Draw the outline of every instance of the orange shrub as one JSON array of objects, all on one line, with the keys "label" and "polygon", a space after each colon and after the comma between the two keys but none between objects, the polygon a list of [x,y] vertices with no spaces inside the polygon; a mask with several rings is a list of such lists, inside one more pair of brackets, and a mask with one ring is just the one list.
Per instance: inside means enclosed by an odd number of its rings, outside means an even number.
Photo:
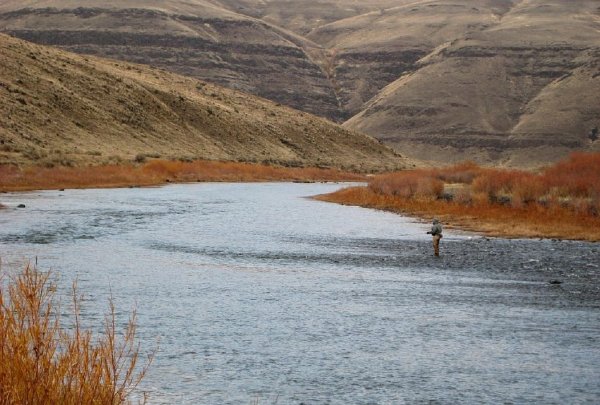
[{"label": "orange shrub", "polygon": [[573,210],[555,206],[548,208],[536,204],[532,204],[518,208],[507,205],[491,204],[487,200],[481,201],[475,196],[470,204],[465,204],[443,200],[425,201],[419,199],[380,194],[367,187],[346,188],[331,194],[315,197],[319,200],[380,209],[423,217],[429,220],[433,217],[437,217],[447,225],[487,233],[491,235],[514,237],[542,237],[579,239],[593,241],[600,241],[600,218],[582,214]]},{"label": "orange shrub", "polygon": [[530,176],[522,171],[510,170],[487,170],[475,178],[472,184],[473,191],[478,192],[486,193],[492,202],[502,196],[510,195],[518,182],[523,182],[523,177]]},{"label": "orange shrub", "polygon": [[294,168],[271,166],[260,164],[208,161],[196,161],[190,162],[159,160],[154,160],[142,165],[113,165],[86,167],[55,167],[51,168],[33,167],[22,169],[12,166],[0,166],[0,190],[19,190],[97,187],[112,187],[152,185],[162,184],[168,181],[186,182],[199,181],[291,181],[316,181],[320,180],[339,181],[362,181],[366,178],[362,175],[333,169],[311,168]]},{"label": "orange shrub", "polygon": [[547,187],[539,176],[531,174],[524,174],[515,178],[511,187],[511,202],[514,206],[519,207],[525,204],[538,202],[547,192]]},{"label": "orange shrub", "polygon": [[459,164],[441,169],[436,169],[434,172],[436,177],[441,180],[448,183],[456,183],[471,184],[474,178],[481,174],[485,170],[473,162],[468,161]]},{"label": "orange shrub", "polygon": [[443,194],[444,188],[444,184],[441,180],[431,177],[425,177],[417,180],[417,186],[415,196],[423,198],[433,198],[437,199]]},{"label": "orange shrub", "polygon": [[566,159],[546,169],[542,172],[541,176],[549,188],[554,188],[556,193],[562,196],[570,196],[594,198],[600,194],[600,153],[573,153]]},{"label": "orange shrub", "polygon": [[21,171],[18,167],[11,165],[0,165],[0,178],[4,182],[9,182],[14,181],[14,179],[19,177],[21,175]]},{"label": "orange shrub", "polygon": [[[322,198],[333,202],[352,201],[360,205],[413,213],[417,215],[435,216],[444,214],[453,219],[459,218],[462,223],[476,223],[473,229],[478,229],[484,221],[485,227],[491,229],[505,229],[500,234],[526,236],[564,236],[592,240],[600,240],[600,231],[589,231],[594,227],[600,227],[600,153],[574,153],[566,159],[538,173],[528,171],[481,168],[470,162],[439,169],[425,169],[386,174],[373,177],[364,193],[354,189]],[[441,180],[450,183],[461,183],[465,186],[449,187],[449,194],[453,195],[452,202],[441,199],[444,185]],[[424,204],[424,197],[430,200]]]},{"label": "orange shrub", "polygon": [[135,312],[131,317],[121,339],[116,327],[115,310],[111,300],[109,313],[105,318],[103,335],[98,338],[93,336],[91,332],[82,328],[80,324],[79,298],[74,288],[73,296],[74,306],[73,313],[74,325],[66,330],[60,321],[61,312],[53,296],[55,289],[49,281],[49,275],[27,266],[24,271],[14,278],[0,284],[0,402],[11,404],[127,404],[129,396],[144,376],[148,365],[136,372],[139,348],[135,341]]},{"label": "orange shrub", "polygon": [[474,199],[472,195],[471,190],[468,188],[463,188],[458,190],[454,193],[453,200],[454,202],[467,205],[472,203]]},{"label": "orange shrub", "polygon": [[172,177],[184,174],[185,172],[189,172],[189,163],[185,163],[180,161],[155,160],[148,163],[144,164],[141,168],[142,173],[149,174],[157,176],[163,176]]},{"label": "orange shrub", "polygon": [[443,182],[436,178],[432,177],[429,171],[420,170],[410,171],[398,172],[377,176],[369,183],[369,187],[375,192],[386,195],[400,196],[406,198],[417,196],[423,198],[439,198],[443,192]]}]

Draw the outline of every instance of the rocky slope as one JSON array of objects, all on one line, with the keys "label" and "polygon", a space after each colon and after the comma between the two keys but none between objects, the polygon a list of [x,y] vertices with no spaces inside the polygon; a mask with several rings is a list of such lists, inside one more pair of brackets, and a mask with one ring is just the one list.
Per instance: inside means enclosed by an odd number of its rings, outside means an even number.
[{"label": "rocky slope", "polygon": [[466,33],[492,24],[497,18],[497,14],[505,10],[504,1],[475,0],[463,1],[450,1],[396,1],[394,7],[382,9],[321,26],[309,34],[310,39],[331,49],[330,55],[336,83],[339,87],[339,95],[345,114],[352,115],[360,112],[366,103],[384,87],[405,73],[414,71],[417,67],[417,62],[441,45]]},{"label": "rocky slope", "polygon": [[597,1],[550,1],[543,4],[532,0],[521,2],[498,16],[498,21],[440,46],[418,62],[413,70],[387,86],[365,106],[364,110],[347,122],[347,126],[376,136],[423,159],[447,161],[469,159],[523,166],[535,165],[557,159],[571,150],[600,150],[600,144],[590,137],[591,131],[600,124],[600,12]]},{"label": "rocky slope", "polygon": [[42,44],[59,46],[66,50],[151,65],[258,95],[312,113],[339,120],[340,114],[335,94],[321,68],[308,55],[307,50],[316,47],[307,40],[283,29],[274,27],[263,21],[227,10],[202,0],[143,1],[139,0],[105,1],[86,0],[82,1],[47,0],[43,1],[10,1],[0,4],[0,30],[23,39]]},{"label": "rocky slope", "polygon": [[418,158],[445,162],[465,159],[519,165],[537,164],[557,159],[571,150],[597,150],[599,146],[589,135],[600,123],[600,106],[597,67],[600,62],[600,5],[597,0],[374,0],[366,2],[357,0],[130,0],[101,2],[97,0],[8,0],[0,3],[0,30],[38,42],[57,45],[68,50],[145,63],[249,92],[340,122],[374,136],[402,151]]},{"label": "rocky slope", "polygon": [[315,165],[364,170],[402,168],[406,162],[391,150],[369,137],[343,128],[326,120],[269,101],[190,78],[143,66],[77,55],[50,47],[36,45],[0,34],[0,163],[67,165],[107,163],[150,157],[192,159],[196,158],[279,163],[286,165]]}]

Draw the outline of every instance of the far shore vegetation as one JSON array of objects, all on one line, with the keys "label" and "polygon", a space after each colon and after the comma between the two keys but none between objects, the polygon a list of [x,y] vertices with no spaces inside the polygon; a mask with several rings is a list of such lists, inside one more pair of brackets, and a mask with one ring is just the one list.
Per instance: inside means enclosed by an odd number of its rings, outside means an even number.
[{"label": "far shore vegetation", "polygon": [[[9,277],[4,271],[0,277],[0,404],[84,404],[115,405],[132,403],[132,394],[144,376],[153,358],[153,353],[139,365],[141,354],[136,334],[136,317],[133,311],[123,331],[118,327],[115,306],[109,300],[109,309],[103,321],[103,333],[94,333],[82,326],[80,306],[81,300],[74,283],[71,305],[61,305],[55,297],[56,288],[48,272],[43,272],[31,266],[27,266],[19,273]],[[145,395],[140,395],[142,400],[137,402],[145,402]]]},{"label": "far shore vegetation", "polygon": [[320,200],[380,209],[424,218],[439,217],[447,226],[480,232],[491,236],[514,237],[536,237],[600,241],[600,153],[573,153],[566,159],[537,172],[481,167],[469,161],[449,167],[408,170],[372,176],[326,168],[288,167],[251,163],[208,161],[153,160],[128,164],[76,167],[0,166],[0,191],[21,191],[43,189],[121,187],[150,186],[182,182],[252,182],[285,181],[307,182],[322,181],[369,181],[367,186],[346,188],[331,194],[315,197]]},{"label": "far shore vegetation", "polygon": [[384,174],[372,177],[367,186],[346,188],[328,195],[316,196],[318,200],[380,209],[430,219],[435,216],[451,227],[481,232],[491,236],[514,237],[536,237],[596,241],[600,241],[600,153],[573,153],[566,159],[537,172],[485,168],[469,162],[438,169],[421,169]]},{"label": "far shore vegetation", "polygon": [[286,167],[262,164],[198,160],[194,161],[162,160],[157,159],[142,163],[77,167],[42,167],[38,166],[20,167],[9,165],[0,166],[0,191],[21,191],[41,189],[125,187],[160,185],[172,182],[232,182],[295,181],[302,182],[325,181],[362,181],[366,179],[364,175],[327,168]]}]

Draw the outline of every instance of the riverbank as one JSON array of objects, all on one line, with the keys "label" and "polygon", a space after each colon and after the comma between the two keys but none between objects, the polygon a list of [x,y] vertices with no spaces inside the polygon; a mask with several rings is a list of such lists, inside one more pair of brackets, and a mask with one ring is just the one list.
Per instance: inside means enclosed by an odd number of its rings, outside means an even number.
[{"label": "riverbank", "polygon": [[514,170],[503,170],[482,168],[470,163],[439,169],[408,171],[377,176],[371,179],[368,186],[347,188],[327,195],[316,196],[317,200],[379,209],[422,218],[428,221],[435,217],[439,218],[446,226],[479,232],[492,236],[515,238],[550,238],[595,241],[600,241],[600,154],[574,154],[567,159],[538,173]]},{"label": "riverbank", "polygon": [[136,164],[94,166],[80,167],[54,167],[48,168],[36,166],[21,168],[14,166],[0,166],[0,191],[26,191],[40,189],[86,188],[100,188],[154,186],[169,183],[192,182],[243,182],[288,181],[306,182],[319,181],[365,181],[364,175],[325,168],[300,168],[273,166],[261,164],[209,161],[202,160],[190,162],[159,160],[153,160],[146,163]]},{"label": "riverbank", "polygon": [[448,227],[483,233],[489,236],[513,238],[550,238],[595,241],[600,241],[600,222],[599,218],[591,219],[582,215],[576,215],[563,209],[546,210],[535,208],[513,209],[515,208],[482,204],[466,208],[460,204],[441,201],[432,201],[409,199],[378,194],[366,187],[353,187],[340,190],[331,194],[316,196],[316,200],[383,210],[420,218],[429,221],[434,217],[438,218]]}]

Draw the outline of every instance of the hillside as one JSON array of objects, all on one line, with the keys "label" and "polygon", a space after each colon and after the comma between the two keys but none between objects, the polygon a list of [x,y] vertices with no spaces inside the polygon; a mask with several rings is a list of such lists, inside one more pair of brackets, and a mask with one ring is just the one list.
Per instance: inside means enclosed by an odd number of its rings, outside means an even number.
[{"label": "hillside", "polygon": [[146,64],[268,98],[286,105],[334,119],[340,119],[338,104],[329,81],[320,68],[308,55],[306,50],[318,46],[286,30],[272,26],[264,21],[233,12],[204,0],[185,0],[149,1],[133,0],[111,1],[86,0],[74,2],[62,0],[28,1],[11,1],[0,3],[0,31],[36,43],[57,46],[69,51]]},{"label": "hillside", "polygon": [[355,0],[184,0],[120,1],[10,0],[0,3],[0,29],[15,36],[77,52],[148,64],[261,96],[341,123],[376,137],[405,154],[421,159],[445,162],[468,159],[486,163],[533,166],[558,159],[570,150],[597,150],[599,145],[588,136],[600,123],[600,89],[598,71],[600,63],[600,4],[595,0],[375,0],[367,2]]},{"label": "hillside", "polygon": [[469,0],[467,1],[397,1],[393,7],[387,8],[340,20],[320,27],[309,34],[310,39],[333,50],[331,56],[339,91],[339,96],[345,111],[349,116],[359,113],[367,102],[381,89],[407,72],[413,72],[417,67],[418,61],[446,42],[462,36],[466,33],[489,25],[496,21],[498,13],[505,11],[507,1]]},{"label": "hillside", "polygon": [[280,0],[212,0],[211,2],[231,11],[261,19],[280,27],[284,27],[300,35],[305,36],[325,25],[337,21],[396,6],[402,3],[409,3],[415,0],[309,0],[302,1]]},{"label": "hillside", "polygon": [[600,125],[600,16],[597,2],[587,1],[564,2],[556,0],[539,7],[535,1],[523,1],[500,16],[498,22],[442,45],[418,62],[415,70],[404,75],[386,87],[365,105],[362,111],[345,124],[349,127],[374,135],[392,145],[422,159],[453,161],[467,159],[521,166],[533,166],[558,159],[571,150],[600,150],[600,143],[589,138],[591,131]]},{"label": "hillside", "polygon": [[197,158],[280,163],[286,165],[315,165],[366,170],[400,167],[405,163],[398,155],[369,137],[342,128],[328,121],[252,96],[179,75],[143,66],[82,56],[0,35],[0,129],[0,163],[37,163],[45,165],[74,165],[92,163],[109,163],[133,159],[139,155],[154,157],[192,159]]}]

